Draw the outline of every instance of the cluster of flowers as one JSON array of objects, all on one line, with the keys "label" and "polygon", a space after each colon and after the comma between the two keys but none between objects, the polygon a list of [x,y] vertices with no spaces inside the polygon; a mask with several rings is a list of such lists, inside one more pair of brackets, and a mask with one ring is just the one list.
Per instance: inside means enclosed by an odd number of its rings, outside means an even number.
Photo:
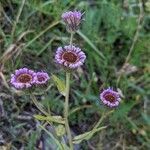
[{"label": "cluster of flowers", "polygon": [[[68,69],[75,69],[81,66],[84,62],[86,58],[86,56],[84,52],[78,47],[76,47],[72,45],[67,45],[69,46],[59,47],[58,48],[56,52],[55,58],[56,62],[57,63]],[[68,31],[71,33],[75,33],[78,29],[82,19],[82,15],[81,12],[77,11],[70,11],[62,14],[62,19],[65,23]]]},{"label": "cluster of flowers", "polygon": [[17,89],[29,88],[30,87],[33,85],[39,85],[46,84],[49,79],[50,79],[49,75],[45,72],[41,71],[42,72],[34,72],[34,71],[27,68],[22,68],[20,69],[15,71],[15,73],[11,75],[11,81],[10,81],[13,86]]},{"label": "cluster of flowers", "polygon": [[[55,62],[66,68],[70,70],[76,69],[82,65],[83,65],[84,61],[85,61],[86,57],[85,53],[78,47],[76,47],[73,45],[67,45],[69,46],[59,47],[58,46],[55,56]],[[49,77],[47,73],[43,72],[39,72],[35,73],[35,72],[26,68],[24,68],[15,71],[15,74],[12,74],[11,79],[11,83],[15,88],[19,89],[26,88],[30,87],[35,84],[45,84],[49,79]],[[65,23],[68,31],[71,33],[75,33],[78,29],[82,19],[82,13],[78,11],[70,11],[62,14],[62,19]],[[110,88],[107,89],[100,93],[100,98],[102,102],[106,105],[110,107],[114,107],[118,106],[121,99],[119,93]]]}]

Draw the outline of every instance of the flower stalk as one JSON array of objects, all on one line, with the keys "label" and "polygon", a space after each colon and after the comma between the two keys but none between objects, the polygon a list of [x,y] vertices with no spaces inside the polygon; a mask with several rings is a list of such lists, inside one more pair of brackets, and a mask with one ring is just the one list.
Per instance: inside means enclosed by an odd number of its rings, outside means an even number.
[{"label": "flower stalk", "polygon": [[65,124],[66,130],[68,137],[70,148],[72,150],[73,150],[72,138],[70,129],[69,125],[68,116],[69,112],[68,114],[69,110],[69,98],[70,84],[70,76],[71,76],[70,72],[66,72],[66,92],[65,99],[64,112]]},{"label": "flower stalk", "polygon": [[[70,148],[72,150],[73,150],[73,145],[71,131],[69,125],[68,117],[69,115],[69,99],[70,85],[70,81],[71,73],[67,71],[66,72],[66,92],[65,99],[64,112],[65,124],[66,130],[68,137]],[[70,46],[72,46],[73,37],[73,33],[71,33],[70,42]]]},{"label": "flower stalk", "polygon": [[70,45],[72,46],[73,41],[73,37],[74,33],[72,31],[70,38]]}]

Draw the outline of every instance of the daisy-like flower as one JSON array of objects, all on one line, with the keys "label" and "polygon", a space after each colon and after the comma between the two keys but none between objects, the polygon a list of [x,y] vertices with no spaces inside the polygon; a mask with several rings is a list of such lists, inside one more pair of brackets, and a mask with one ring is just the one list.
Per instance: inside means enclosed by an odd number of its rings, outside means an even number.
[{"label": "daisy-like flower", "polygon": [[120,101],[121,101],[119,93],[115,91],[110,88],[109,88],[105,90],[100,94],[100,98],[104,104],[110,107],[114,107],[118,106]]},{"label": "daisy-like flower", "polygon": [[62,20],[66,23],[67,27],[67,29],[69,32],[73,32],[77,31],[81,22],[82,16],[81,12],[79,11],[69,11],[64,13],[63,13],[61,17],[62,17]]},{"label": "daisy-like flower", "polygon": [[15,71],[15,73],[11,75],[11,79],[10,83],[17,89],[28,88],[32,86],[35,82],[36,73],[34,71],[27,68],[22,68],[20,69]]},{"label": "daisy-like flower", "polygon": [[49,75],[45,72],[38,72],[37,71],[36,76],[35,84],[46,84],[49,79],[50,79]]},{"label": "daisy-like flower", "polygon": [[84,61],[85,61],[86,57],[85,53],[81,51],[81,49],[77,47],[69,45],[70,46],[66,46],[63,48],[64,47],[59,47],[56,52],[55,59],[58,64],[60,64],[65,67],[69,69],[75,69],[82,65],[83,65]]}]

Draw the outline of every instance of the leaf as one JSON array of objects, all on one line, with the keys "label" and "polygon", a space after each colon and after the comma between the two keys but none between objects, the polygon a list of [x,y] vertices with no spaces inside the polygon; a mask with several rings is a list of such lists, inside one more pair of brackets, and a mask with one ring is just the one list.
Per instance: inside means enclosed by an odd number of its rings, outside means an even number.
[{"label": "leaf", "polygon": [[41,121],[47,121],[54,122],[62,124],[65,124],[64,119],[60,116],[46,116],[38,115],[34,115],[34,118]]},{"label": "leaf", "polygon": [[75,137],[74,136],[73,143],[78,144],[82,142],[84,140],[89,140],[95,133],[100,131],[101,130],[105,129],[107,126],[102,126],[104,127],[97,128],[83,134],[79,135]]},{"label": "leaf", "polygon": [[66,95],[66,89],[64,81],[63,81],[56,76],[54,75],[52,75],[52,78],[56,85],[60,93],[64,96]]},{"label": "leaf", "polygon": [[88,43],[86,44],[90,44],[88,45],[92,47],[90,48],[94,48],[93,49],[100,57],[104,59],[105,57],[101,51],[93,44],[89,38],[80,31],[77,31],[77,33]]},{"label": "leaf", "polygon": [[[46,144],[44,149],[48,148],[49,146],[49,149],[63,150],[64,150],[64,149],[60,141],[48,130],[43,126],[41,125],[38,126],[47,133],[48,136],[49,134],[49,138],[47,137],[45,138],[46,142],[45,140],[46,143],[44,144]],[[52,148],[53,147],[55,148]]]}]

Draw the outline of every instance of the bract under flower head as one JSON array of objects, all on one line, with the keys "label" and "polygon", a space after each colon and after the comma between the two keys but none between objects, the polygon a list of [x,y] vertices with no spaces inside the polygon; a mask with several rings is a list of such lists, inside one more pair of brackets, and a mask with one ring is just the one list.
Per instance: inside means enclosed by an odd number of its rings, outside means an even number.
[{"label": "bract under flower head", "polygon": [[35,75],[36,75],[34,71],[27,68],[22,68],[20,69],[15,71],[15,73],[11,75],[11,79],[10,83],[16,88],[18,89],[27,88],[31,87],[35,82]]},{"label": "bract under flower head", "polygon": [[86,58],[85,53],[81,51],[81,49],[77,47],[69,45],[70,46],[66,46],[63,48],[64,47],[59,47],[56,52],[55,59],[57,63],[62,65],[63,66],[68,68],[69,69],[75,69],[82,65],[83,65],[84,62]]},{"label": "bract under flower head", "polygon": [[110,107],[114,107],[118,106],[120,101],[121,101],[119,93],[115,91],[110,88],[109,88],[105,90],[101,93],[100,94],[100,98],[104,104]]},{"label": "bract under flower head", "polygon": [[49,79],[50,79],[49,75],[45,72],[40,71],[42,72],[37,72],[36,75],[36,79],[35,84],[46,84]]},{"label": "bract under flower head", "polygon": [[63,13],[62,16],[63,21],[65,22],[67,26],[67,30],[70,32],[76,32],[78,29],[81,22],[82,16],[81,12],[79,11],[70,11]]}]

